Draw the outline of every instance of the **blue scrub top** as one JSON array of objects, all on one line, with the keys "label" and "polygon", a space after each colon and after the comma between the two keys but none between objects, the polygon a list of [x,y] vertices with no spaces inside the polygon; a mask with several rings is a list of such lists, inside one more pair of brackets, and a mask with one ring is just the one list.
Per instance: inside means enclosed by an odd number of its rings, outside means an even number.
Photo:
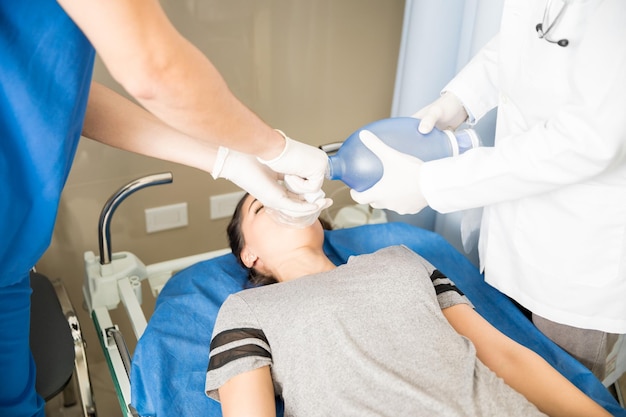
[{"label": "blue scrub top", "polygon": [[43,254],[50,242],[61,192],[67,178],[81,133],[93,67],[95,51],[85,36],[54,0],[21,0],[17,1],[0,1],[0,225],[0,287],[13,284],[21,279]]}]

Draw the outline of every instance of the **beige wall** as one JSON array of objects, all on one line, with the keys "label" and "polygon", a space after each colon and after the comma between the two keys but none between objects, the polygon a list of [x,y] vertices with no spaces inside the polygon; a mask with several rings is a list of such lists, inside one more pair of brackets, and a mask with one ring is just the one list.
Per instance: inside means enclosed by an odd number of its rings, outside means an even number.
[{"label": "beige wall", "polygon": [[[389,115],[401,29],[404,0],[161,0],[162,4],[178,29],[207,55],[219,69],[234,93],[273,127],[280,128],[293,138],[315,145],[341,140],[362,125]],[[209,220],[209,196],[237,190],[235,186],[223,180],[214,181],[209,174],[185,167],[117,150],[83,139],[80,144],[72,171],[64,192],[51,245],[37,266],[40,271],[53,278],[61,277],[69,291],[87,337],[89,361],[101,361],[102,357],[90,318],[82,308],[83,253],[89,249],[98,254],[97,227],[100,210],[110,195],[128,181],[147,174],[170,171],[174,174],[174,183],[142,190],[130,197],[119,206],[113,219],[111,230],[113,251],[131,251],[147,264],[225,247],[225,220]],[[145,230],[144,208],[188,202],[189,227],[149,234]],[[94,78],[122,92],[98,60]],[[326,183],[325,188],[329,194],[340,185]],[[144,307],[149,315],[153,304],[148,298]]]}]

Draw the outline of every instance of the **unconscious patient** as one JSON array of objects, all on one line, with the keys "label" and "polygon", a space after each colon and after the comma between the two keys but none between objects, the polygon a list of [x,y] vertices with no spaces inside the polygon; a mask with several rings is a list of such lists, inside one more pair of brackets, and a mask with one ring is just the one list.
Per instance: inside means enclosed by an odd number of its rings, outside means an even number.
[{"label": "unconscious patient", "polygon": [[256,283],[275,283],[245,290],[230,296],[221,307],[213,333],[206,383],[206,394],[220,401],[224,416],[273,416],[276,412],[276,396],[283,399],[285,416],[545,416],[610,416],[607,412],[567,380],[538,355],[505,336],[474,311],[470,302],[454,284],[425,259],[403,246],[392,246],[373,253],[351,257],[345,265],[335,266],[323,252],[324,233],[319,221],[307,228],[294,228],[278,224],[266,214],[263,204],[248,194],[239,204],[228,228],[233,253],[250,272]]}]

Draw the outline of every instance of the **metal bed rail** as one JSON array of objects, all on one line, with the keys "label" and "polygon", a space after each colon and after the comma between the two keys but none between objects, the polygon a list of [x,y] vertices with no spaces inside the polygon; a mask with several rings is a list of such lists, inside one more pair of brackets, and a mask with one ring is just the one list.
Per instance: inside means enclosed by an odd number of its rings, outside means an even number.
[{"label": "metal bed rail", "polygon": [[117,308],[121,302],[127,312],[136,340],[140,338],[147,326],[147,320],[141,307],[142,301],[142,281],[147,280],[152,294],[156,298],[167,281],[174,273],[195,263],[228,253],[229,249],[224,249],[153,264],[146,266],[131,252],[111,252],[110,225],[115,210],[123,200],[133,193],[144,188],[156,185],[171,183],[173,179],[172,173],[166,172],[147,176],[133,180],[116,191],[108,200],[101,211],[98,228],[99,236],[99,256],[90,251],[84,253],[85,275],[83,289],[85,304],[92,317],[104,355],[111,373],[119,402],[124,416],[128,417],[137,415],[130,403],[130,365],[131,359],[124,336],[113,322],[109,312]]},{"label": "metal bed rail", "polygon": [[[120,406],[125,417],[137,416],[130,403],[130,366],[131,356],[128,351],[126,339],[112,319],[110,311],[119,307],[119,301],[124,307],[133,329],[134,336],[138,341],[147,326],[147,319],[141,307],[142,300],[141,293],[141,283],[146,280],[155,299],[167,281],[178,271],[199,262],[229,253],[230,249],[221,249],[200,254],[157,263],[141,267],[143,273],[137,275],[138,267],[132,268],[127,267],[129,263],[140,263],[136,256],[129,252],[113,253],[111,264],[114,268],[124,271],[135,271],[133,275],[123,274],[115,274],[115,295],[100,295],[96,289],[84,297],[92,302],[87,303],[112,377]],[[93,266],[100,261],[93,253],[87,252],[85,256],[86,262],[87,282],[95,285],[86,286],[87,291],[90,287],[95,289],[100,278],[109,282],[110,277],[103,277],[98,274],[98,268]],[[94,305],[93,301],[109,301],[118,298],[118,304],[102,304]],[[105,290],[110,291],[111,286],[107,285]],[[122,265],[118,268],[118,260]]]}]

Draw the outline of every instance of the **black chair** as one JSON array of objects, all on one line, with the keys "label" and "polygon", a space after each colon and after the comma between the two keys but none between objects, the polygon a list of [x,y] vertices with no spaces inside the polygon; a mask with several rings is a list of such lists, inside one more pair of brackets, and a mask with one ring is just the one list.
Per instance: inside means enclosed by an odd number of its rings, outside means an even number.
[{"label": "black chair", "polygon": [[44,275],[33,271],[30,275],[32,292],[31,299],[31,313],[30,344],[36,367],[36,388],[39,395],[48,401],[63,392],[63,407],[70,407],[77,404],[76,387],[77,385],[82,409],[84,417],[95,417],[96,413],[85,352],[85,344],[75,312],[64,287],[59,279],[51,281]]}]

